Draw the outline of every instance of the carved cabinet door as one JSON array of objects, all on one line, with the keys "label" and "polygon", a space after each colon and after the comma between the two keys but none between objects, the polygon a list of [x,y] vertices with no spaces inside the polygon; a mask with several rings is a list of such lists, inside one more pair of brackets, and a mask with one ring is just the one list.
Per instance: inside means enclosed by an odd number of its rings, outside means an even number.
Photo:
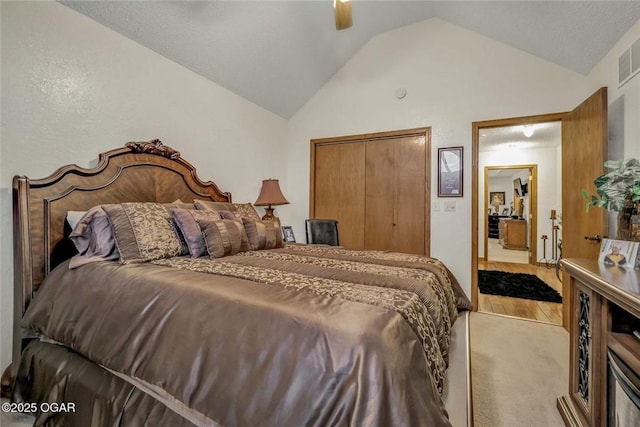
[{"label": "carved cabinet door", "polygon": [[606,338],[606,315],[601,296],[574,278],[572,278],[573,286],[572,298],[573,316],[571,324],[572,332],[570,346],[570,394],[575,406],[579,410],[581,418],[584,418],[585,425],[594,426],[604,425],[604,408],[602,396],[606,385],[606,371],[601,373],[602,357],[606,358],[606,352],[601,350],[607,348],[600,341]]}]

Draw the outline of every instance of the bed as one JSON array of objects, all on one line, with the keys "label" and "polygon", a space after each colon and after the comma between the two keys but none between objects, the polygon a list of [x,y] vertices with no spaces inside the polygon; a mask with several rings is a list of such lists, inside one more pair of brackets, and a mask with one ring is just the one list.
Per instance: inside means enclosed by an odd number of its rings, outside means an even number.
[{"label": "bed", "polygon": [[[15,260],[14,361],[11,368],[14,402],[55,402],[61,410],[35,413],[35,425],[94,426],[385,426],[394,425],[421,426],[471,425],[467,299],[447,267],[433,258],[389,252],[351,250],[337,246],[285,244],[278,228],[251,217],[213,182],[202,182],[191,165],[175,150],[156,141],[131,143],[100,155],[96,167],[89,169],[67,164],[45,179],[14,178],[14,252]],[[106,215],[119,253],[109,260],[84,259],[70,238],[78,228],[69,226],[69,212],[82,212],[86,224],[95,224],[87,213],[97,209]],[[197,219],[198,236],[190,236],[179,220],[178,212]],[[205,251],[198,257],[194,238],[204,242]],[[166,238],[166,218],[178,241]],[[221,215],[212,221],[211,212],[193,213],[199,207]]]}]

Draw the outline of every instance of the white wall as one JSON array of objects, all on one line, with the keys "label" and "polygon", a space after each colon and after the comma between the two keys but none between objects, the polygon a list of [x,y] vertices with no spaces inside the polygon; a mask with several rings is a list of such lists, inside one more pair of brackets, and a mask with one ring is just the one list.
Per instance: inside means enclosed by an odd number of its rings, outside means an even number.
[{"label": "white wall", "polygon": [[127,141],[157,138],[180,151],[185,158],[196,166],[202,179],[216,181],[222,190],[232,192],[235,201],[255,201],[263,178],[279,178],[286,189],[286,168],[281,166],[286,154],[287,121],[271,113],[62,5],[54,2],[2,2],[2,125],[0,157],[1,224],[0,327],[0,371],[10,363],[11,345],[13,278],[12,261],[11,180],[14,173],[36,178],[46,177],[62,164],[73,163],[86,167],[94,164],[98,153],[122,146]]},{"label": "white wall", "polygon": [[[622,87],[618,88],[618,59],[621,54],[640,38],[640,19],[615,45],[590,73],[588,77],[588,81],[592,92],[603,86],[608,86],[609,110],[609,143],[613,149],[612,158],[618,157],[626,159],[633,158],[640,158],[640,74],[637,74]],[[618,144],[624,148],[621,157],[615,154]]]},{"label": "white wall", "polygon": [[[466,290],[470,293],[471,273],[471,124],[475,121],[566,111],[572,109],[590,94],[585,77],[505,45],[437,19],[431,19],[376,36],[357,53],[290,121],[288,176],[301,178],[289,181],[286,193],[291,203],[287,214],[297,234],[302,233],[303,221],[308,216],[309,190],[309,139],[428,126],[432,126],[432,200],[437,198],[436,160],[438,147],[464,145],[464,197],[456,200],[456,212],[431,212],[431,254],[447,263]],[[405,87],[408,95],[400,101],[394,97],[395,89]]]}]

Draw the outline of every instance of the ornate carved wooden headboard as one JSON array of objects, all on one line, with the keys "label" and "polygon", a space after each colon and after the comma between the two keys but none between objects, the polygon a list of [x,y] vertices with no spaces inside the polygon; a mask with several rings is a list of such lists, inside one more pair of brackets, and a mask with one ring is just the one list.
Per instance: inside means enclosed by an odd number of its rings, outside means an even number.
[{"label": "ornate carved wooden headboard", "polygon": [[180,157],[180,153],[156,140],[148,142],[132,142],[123,147],[100,154],[98,163],[95,168],[85,169],[73,164],[61,167],[49,177],[34,180],[24,176],[15,176],[13,180],[14,260],[14,353],[21,348],[20,320],[29,303],[43,280],[54,267],[76,253],[65,234],[65,218],[68,211],[83,211],[100,204],[130,202],[155,202],[170,203],[179,199],[185,202],[201,199],[226,202],[231,202],[231,194],[220,190],[216,183],[201,181],[190,163]]}]

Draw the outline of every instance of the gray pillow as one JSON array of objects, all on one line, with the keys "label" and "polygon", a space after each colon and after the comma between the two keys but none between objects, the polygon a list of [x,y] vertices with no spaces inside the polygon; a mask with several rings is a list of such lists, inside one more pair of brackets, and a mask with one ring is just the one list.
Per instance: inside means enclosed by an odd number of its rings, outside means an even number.
[{"label": "gray pillow", "polygon": [[221,216],[216,211],[210,210],[180,209],[170,209],[173,217],[186,242],[191,257],[196,258],[205,254],[207,250],[202,231],[197,221],[200,220],[220,220]]},{"label": "gray pillow", "polygon": [[[73,269],[85,264],[93,262],[109,260],[117,260],[119,255],[112,229],[107,216],[101,206],[96,206],[85,212],[74,227],[69,237],[76,247],[78,254],[71,258],[69,268]],[[68,215],[67,219],[71,226],[74,215]]]}]

